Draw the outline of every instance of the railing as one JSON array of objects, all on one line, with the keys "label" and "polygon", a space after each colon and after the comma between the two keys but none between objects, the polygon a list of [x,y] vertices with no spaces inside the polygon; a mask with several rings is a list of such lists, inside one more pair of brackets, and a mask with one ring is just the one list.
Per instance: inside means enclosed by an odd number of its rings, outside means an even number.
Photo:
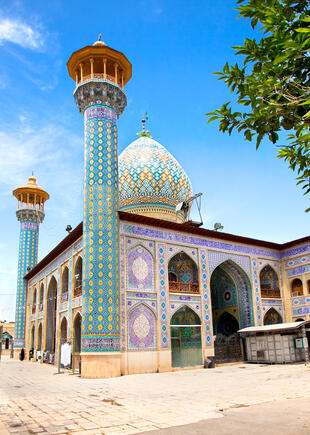
[{"label": "railing", "polygon": [[199,284],[197,283],[179,282],[173,281],[169,281],[169,292],[182,293],[191,293],[198,294],[199,292]]},{"label": "railing", "polygon": [[261,297],[264,298],[281,298],[280,290],[276,289],[261,289]]},{"label": "railing", "polygon": [[82,285],[78,286],[74,288],[73,296],[74,298],[78,297],[82,295]]},{"label": "railing", "polygon": [[62,293],[61,297],[61,301],[63,302],[67,302],[68,300],[68,292],[63,292],[65,293]]},{"label": "railing", "polygon": [[115,80],[115,77],[107,74],[99,73],[94,73],[89,75],[83,76],[83,79],[78,81],[77,86],[85,82],[93,79],[104,80],[112,83],[117,85],[122,88],[122,86],[120,82]]}]

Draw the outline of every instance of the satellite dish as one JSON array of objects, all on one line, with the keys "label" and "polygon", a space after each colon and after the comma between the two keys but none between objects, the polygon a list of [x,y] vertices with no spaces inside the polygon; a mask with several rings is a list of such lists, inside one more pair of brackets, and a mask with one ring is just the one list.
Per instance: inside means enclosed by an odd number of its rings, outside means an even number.
[{"label": "satellite dish", "polygon": [[177,204],[175,208],[176,212],[181,211],[183,206],[183,202],[179,202],[181,203]]},{"label": "satellite dish", "polygon": [[[175,212],[183,211],[185,216],[185,221],[194,225],[195,226],[201,226],[203,222],[202,223],[201,210],[200,212],[201,205],[200,201],[201,201],[200,197],[202,196],[202,192],[197,194],[189,198],[185,201],[177,204],[175,208]],[[191,204],[195,199],[197,205],[200,218],[201,222],[195,222],[188,220],[190,212]],[[199,203],[197,200],[199,197]]]}]

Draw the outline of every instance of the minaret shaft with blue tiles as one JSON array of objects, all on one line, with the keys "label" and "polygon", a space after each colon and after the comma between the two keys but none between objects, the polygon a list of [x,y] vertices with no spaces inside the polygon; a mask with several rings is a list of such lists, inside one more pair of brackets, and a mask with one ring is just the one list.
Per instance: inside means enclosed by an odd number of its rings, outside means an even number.
[{"label": "minaret shaft with blue tiles", "polygon": [[[131,64],[123,54],[105,45],[100,39],[92,46],[85,47],[73,53],[67,64],[70,76],[77,82],[74,97],[77,105],[84,118],[85,155],[84,160],[84,204],[83,227],[83,297],[82,336],[82,377],[94,377],[93,365],[96,365],[96,378],[100,370],[100,377],[117,375],[117,363],[107,357],[120,353],[120,315],[119,278],[119,228],[118,205],[118,154],[117,121],[126,106],[126,98],[123,88],[131,76]],[[102,358],[102,364],[97,362],[100,356],[105,358],[107,367],[114,365],[114,369],[106,369]]]},{"label": "minaret shaft with blue tiles", "polygon": [[49,195],[40,187],[36,183],[36,177],[30,176],[27,184],[13,191],[13,195],[18,199],[18,207],[16,214],[18,221],[20,221],[20,228],[19,251],[18,262],[17,285],[16,302],[15,325],[14,347],[17,351],[25,347],[26,304],[27,298],[27,284],[24,277],[37,263],[39,232],[39,225],[43,222],[44,216],[44,202],[49,199]]}]

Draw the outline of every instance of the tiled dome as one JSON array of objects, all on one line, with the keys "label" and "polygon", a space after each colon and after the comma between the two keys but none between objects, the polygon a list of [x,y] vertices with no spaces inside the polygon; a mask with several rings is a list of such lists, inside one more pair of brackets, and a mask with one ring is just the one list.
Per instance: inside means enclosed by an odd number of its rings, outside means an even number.
[{"label": "tiled dome", "polygon": [[[119,156],[119,205],[122,210],[136,212],[138,207],[141,214],[153,214],[151,213],[143,213],[141,208],[146,207],[150,212],[150,206],[153,206],[153,212],[156,211],[154,207],[165,209],[176,216],[175,210],[175,206],[179,203],[189,198],[192,193],[192,189],[190,181],[187,175],[175,158],[159,143],[153,139],[147,136],[141,136],[127,147]],[[181,220],[179,219],[165,217],[170,220]]]}]

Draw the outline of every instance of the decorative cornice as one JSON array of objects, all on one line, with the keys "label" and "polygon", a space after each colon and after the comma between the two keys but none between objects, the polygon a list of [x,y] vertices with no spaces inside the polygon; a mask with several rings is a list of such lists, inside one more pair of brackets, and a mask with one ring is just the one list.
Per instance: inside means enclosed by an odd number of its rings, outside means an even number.
[{"label": "decorative cornice", "polygon": [[95,105],[106,105],[112,107],[116,112],[118,116],[122,113],[127,104],[126,94],[117,85],[110,83],[106,81],[101,81],[91,80],[84,83],[77,87],[74,93],[74,97],[77,105],[81,113],[84,113],[85,109],[90,106]]},{"label": "decorative cornice", "polygon": [[22,222],[25,221],[31,221],[39,224],[43,222],[45,215],[43,211],[32,209],[21,209],[16,211],[17,220]]}]

